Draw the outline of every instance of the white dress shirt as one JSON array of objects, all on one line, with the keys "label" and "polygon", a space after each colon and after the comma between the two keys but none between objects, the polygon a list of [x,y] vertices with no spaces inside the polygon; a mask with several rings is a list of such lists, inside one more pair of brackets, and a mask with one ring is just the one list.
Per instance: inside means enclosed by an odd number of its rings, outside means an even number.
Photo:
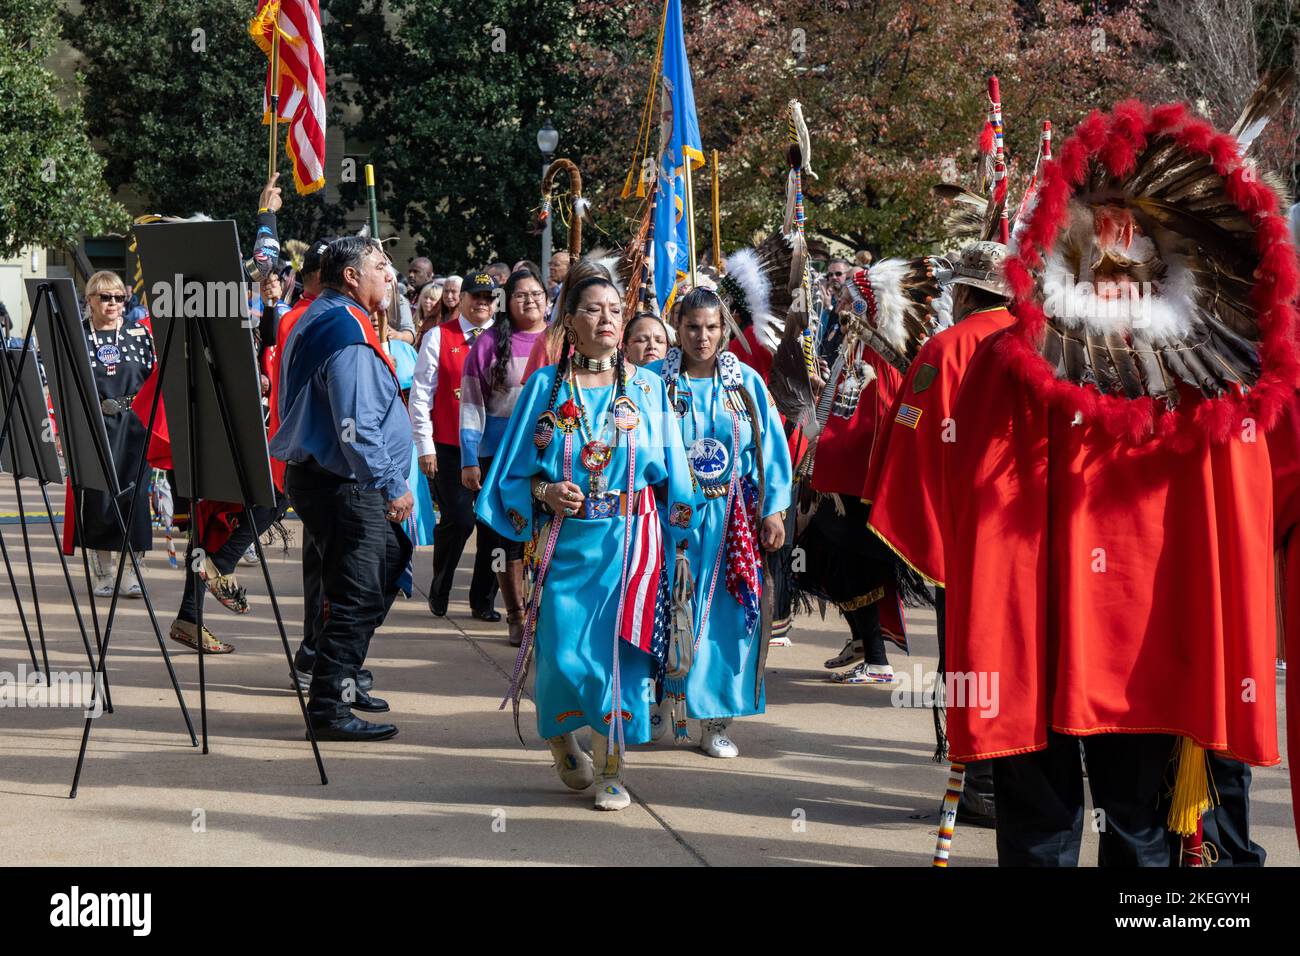
[{"label": "white dress shirt", "polygon": [[[423,339],[414,372],[408,407],[417,456],[421,457],[436,454],[431,416],[433,397],[436,391],[440,356],[441,338],[440,327],[435,327],[427,332]],[[482,331],[491,328],[495,320],[495,314],[481,326],[476,326],[461,315],[456,316],[461,330],[467,337],[472,329]]]}]

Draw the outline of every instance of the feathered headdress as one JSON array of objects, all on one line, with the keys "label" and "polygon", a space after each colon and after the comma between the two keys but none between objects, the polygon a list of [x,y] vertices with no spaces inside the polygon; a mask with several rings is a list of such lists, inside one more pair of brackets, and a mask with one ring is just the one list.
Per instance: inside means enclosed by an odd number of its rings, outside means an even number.
[{"label": "feathered headdress", "polygon": [[855,270],[845,287],[848,297],[848,309],[841,313],[847,337],[860,340],[901,372],[906,372],[919,349],[935,328],[934,306],[941,294],[937,277],[938,261],[930,256],[911,260],[886,259],[866,269]]},{"label": "feathered headdress", "polygon": [[[1012,368],[1052,407],[1099,422],[1112,436],[1135,444],[1156,437],[1186,448],[1200,433],[1224,442],[1247,416],[1268,430],[1300,381],[1300,370],[1293,339],[1298,269],[1286,222],[1278,213],[1278,198],[1244,157],[1243,140],[1218,132],[1179,103],[1154,107],[1127,101],[1108,115],[1096,112],[1086,119],[1044,172],[1038,200],[1025,225],[1021,248],[1006,268],[1018,321],[1002,346]],[[1275,91],[1254,96],[1234,128],[1254,140],[1269,104],[1281,101]],[[1286,79],[1269,75],[1264,85],[1271,90]],[[1201,399],[1182,412],[1183,399],[1198,393]]]},{"label": "feathered headdress", "polygon": [[[777,246],[789,248],[783,237],[777,234],[775,243],[768,239],[757,248],[742,248],[726,258],[724,272],[718,282],[717,291],[742,328],[751,323],[754,328],[757,341],[770,352],[775,352],[780,343],[785,322],[772,311],[772,273],[789,272]],[[779,253],[770,260],[765,262],[764,255]]]}]

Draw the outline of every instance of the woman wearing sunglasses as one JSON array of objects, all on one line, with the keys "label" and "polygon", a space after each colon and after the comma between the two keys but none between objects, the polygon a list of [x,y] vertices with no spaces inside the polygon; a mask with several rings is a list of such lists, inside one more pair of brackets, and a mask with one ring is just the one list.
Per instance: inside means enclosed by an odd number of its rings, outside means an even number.
[{"label": "woman wearing sunglasses", "polygon": [[[86,285],[88,311],[82,325],[118,482],[123,489],[137,482],[139,465],[145,453],[146,435],[144,425],[130,406],[155,364],[154,344],[148,326],[125,315],[129,295],[121,278],[112,271],[100,271],[91,276]],[[96,577],[94,594],[99,597],[111,597],[116,576],[116,557],[122,542],[122,531],[110,496],[94,490],[86,490],[76,495],[81,539],[76,543],[91,550],[91,564]],[[129,545],[139,558],[152,547],[151,517],[148,496],[148,480],[136,484],[134,512],[131,519]],[[123,579],[125,597],[141,598],[141,586],[128,559]],[[120,500],[123,521],[131,511],[130,499]]]}]

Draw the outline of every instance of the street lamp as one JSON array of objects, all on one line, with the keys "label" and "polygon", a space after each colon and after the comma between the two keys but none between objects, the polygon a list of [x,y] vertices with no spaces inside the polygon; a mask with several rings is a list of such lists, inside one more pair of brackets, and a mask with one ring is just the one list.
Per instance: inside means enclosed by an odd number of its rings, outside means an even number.
[{"label": "street lamp", "polygon": [[[554,157],[558,144],[559,136],[549,117],[536,135],[537,146],[543,157],[542,174],[544,178]],[[549,289],[549,268],[552,246],[552,225],[554,213],[546,218],[543,231],[541,269],[544,287]]]}]

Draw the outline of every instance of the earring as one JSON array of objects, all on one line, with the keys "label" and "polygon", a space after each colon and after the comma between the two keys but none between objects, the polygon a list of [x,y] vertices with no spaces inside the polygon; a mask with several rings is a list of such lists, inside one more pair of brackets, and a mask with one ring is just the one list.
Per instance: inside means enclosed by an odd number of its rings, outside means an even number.
[{"label": "earring", "polygon": [[578,340],[576,333],[572,328],[567,328],[565,332],[565,338],[571,347],[576,347]]}]

